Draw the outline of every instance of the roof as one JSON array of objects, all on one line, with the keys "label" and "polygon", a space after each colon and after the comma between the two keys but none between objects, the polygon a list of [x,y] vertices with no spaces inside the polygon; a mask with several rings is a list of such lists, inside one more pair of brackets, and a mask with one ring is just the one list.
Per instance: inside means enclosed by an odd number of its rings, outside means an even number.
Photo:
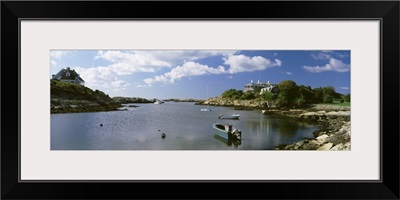
[{"label": "roof", "polygon": [[[77,79],[83,82],[85,81],[80,77],[80,75],[74,70],[70,70],[62,69],[51,79],[68,80],[73,80]],[[67,72],[69,72],[69,76],[67,76]]]}]

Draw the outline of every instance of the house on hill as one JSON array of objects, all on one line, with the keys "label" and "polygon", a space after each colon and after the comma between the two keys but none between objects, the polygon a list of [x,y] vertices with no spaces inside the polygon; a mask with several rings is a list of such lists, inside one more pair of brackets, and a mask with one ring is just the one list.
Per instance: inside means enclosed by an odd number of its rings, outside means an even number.
[{"label": "house on hill", "polygon": [[67,69],[61,69],[58,73],[54,75],[53,73],[52,78],[52,80],[57,80],[67,82],[79,84],[84,86],[85,82],[75,70],[71,70],[70,67],[65,68]]},{"label": "house on hill", "polygon": [[263,83],[259,81],[255,83],[251,80],[251,82],[245,85],[244,93],[245,92],[252,92],[257,89],[260,89],[260,95],[267,91],[275,94],[279,93],[278,85],[277,84],[273,84],[268,81],[267,83]]}]

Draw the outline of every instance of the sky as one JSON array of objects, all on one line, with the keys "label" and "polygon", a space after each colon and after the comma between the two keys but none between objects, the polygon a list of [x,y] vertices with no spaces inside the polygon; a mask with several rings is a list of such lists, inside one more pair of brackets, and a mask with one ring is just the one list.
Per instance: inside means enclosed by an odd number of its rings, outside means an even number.
[{"label": "sky", "polygon": [[320,51],[300,50],[179,50],[62,50],[50,50],[50,77],[64,68],[69,67],[76,70],[85,82],[86,87],[103,91],[111,97],[119,96],[130,97],[139,97],[149,99],[187,98],[202,99],[219,96],[226,90],[231,89],[243,90],[247,83],[260,81],[278,84],[284,80],[293,80],[299,85],[311,86],[311,88],[333,86],[338,93],[345,94],[350,93],[350,50],[326,50]]}]

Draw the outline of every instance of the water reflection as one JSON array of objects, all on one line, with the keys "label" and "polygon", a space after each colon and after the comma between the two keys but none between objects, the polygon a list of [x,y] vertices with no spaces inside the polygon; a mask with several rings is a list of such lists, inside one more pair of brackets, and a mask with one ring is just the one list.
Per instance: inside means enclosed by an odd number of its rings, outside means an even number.
[{"label": "water reflection", "polygon": [[241,144],[241,140],[229,140],[221,137],[215,134],[214,137],[216,140],[225,144],[230,147],[233,145],[236,147],[240,146]]},{"label": "water reflection", "polygon": [[[236,149],[248,150],[267,149],[273,150],[275,145],[295,142],[304,137],[312,137],[312,132],[316,130],[315,126],[287,119],[277,119],[257,111],[237,110],[227,107],[213,107],[213,112],[199,112],[201,106],[185,103],[167,103],[161,105],[144,104],[134,109],[122,112],[108,112],[57,114],[51,114],[51,150],[58,150],[206,150],[213,149],[217,150]],[[212,126],[215,122],[231,124],[236,128],[242,131],[242,141],[231,141],[215,136]],[[230,113],[240,114],[240,120],[218,120],[219,113],[232,114]],[[166,138],[162,139],[161,133],[166,133]]]}]

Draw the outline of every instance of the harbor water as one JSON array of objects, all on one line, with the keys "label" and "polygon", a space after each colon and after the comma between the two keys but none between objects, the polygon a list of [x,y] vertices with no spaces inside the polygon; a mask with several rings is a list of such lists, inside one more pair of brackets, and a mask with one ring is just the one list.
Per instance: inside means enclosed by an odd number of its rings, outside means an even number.
[{"label": "harbor water", "polygon": [[[288,119],[282,119],[262,114],[260,110],[236,110],[232,107],[209,107],[213,111],[199,111],[206,106],[196,105],[192,102],[167,102],[162,104],[132,104],[140,107],[127,107],[127,111],[51,114],[51,150],[274,150],[275,145],[292,143],[302,139],[313,137],[312,132],[318,129],[315,125]],[[238,142],[229,141],[216,135],[212,127],[213,123],[232,124],[235,129],[242,130],[242,139]],[[217,118],[221,114],[227,115],[240,114],[239,120],[222,120]],[[165,138],[160,137],[164,132]]]}]

